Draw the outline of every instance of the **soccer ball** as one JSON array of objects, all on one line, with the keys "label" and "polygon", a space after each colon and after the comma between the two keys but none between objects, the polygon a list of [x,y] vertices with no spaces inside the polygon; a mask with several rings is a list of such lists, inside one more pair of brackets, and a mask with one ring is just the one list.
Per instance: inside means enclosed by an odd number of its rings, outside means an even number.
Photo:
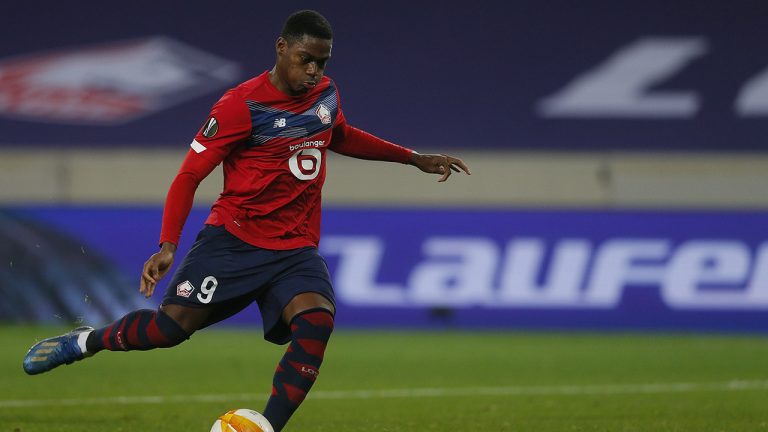
[{"label": "soccer ball", "polygon": [[273,428],[265,417],[256,411],[248,409],[236,409],[230,411],[219,417],[213,425],[210,432],[274,432]]}]

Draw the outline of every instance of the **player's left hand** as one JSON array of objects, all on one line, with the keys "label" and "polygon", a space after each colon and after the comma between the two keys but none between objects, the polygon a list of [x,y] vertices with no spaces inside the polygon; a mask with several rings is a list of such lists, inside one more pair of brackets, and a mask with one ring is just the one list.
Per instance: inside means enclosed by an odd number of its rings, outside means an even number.
[{"label": "player's left hand", "polygon": [[438,180],[438,182],[445,182],[452,173],[452,171],[458,172],[463,171],[470,176],[472,174],[466,164],[460,159],[444,154],[420,154],[414,151],[408,164],[414,165],[422,171],[427,173],[443,175]]}]

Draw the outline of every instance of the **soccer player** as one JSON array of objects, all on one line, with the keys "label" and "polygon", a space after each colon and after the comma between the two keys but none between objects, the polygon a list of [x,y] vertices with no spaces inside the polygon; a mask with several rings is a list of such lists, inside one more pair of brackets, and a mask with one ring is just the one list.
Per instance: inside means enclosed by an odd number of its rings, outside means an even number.
[{"label": "soccer player", "polygon": [[322,186],[325,178],[325,150],[357,158],[410,164],[427,173],[439,174],[439,182],[447,180],[453,171],[470,174],[468,167],[459,159],[446,155],[420,154],[347,125],[334,81],[323,75],[332,51],[332,28],[326,19],[315,11],[304,10],[290,15],[276,43],[276,66],[226,92],[213,108],[194,140],[168,192],[163,216],[159,250],[145,262],[138,290],[148,298],[173,263],[177,245],[199,183],[221,162],[224,170],[224,187],[197,239],[175,273],[158,310],[137,310],[103,328],[80,327],[69,333],[40,342],[31,348],[22,363],[27,374],[38,374],[91,356],[102,350],[116,351],[143,350],[174,346],[188,339],[194,332],[233,315],[255,301],[261,310],[265,339],[276,344],[290,343],[274,374],[273,389],[263,413],[277,431],[281,430],[315,382],[334,323],[334,296],[327,268],[318,251]]}]

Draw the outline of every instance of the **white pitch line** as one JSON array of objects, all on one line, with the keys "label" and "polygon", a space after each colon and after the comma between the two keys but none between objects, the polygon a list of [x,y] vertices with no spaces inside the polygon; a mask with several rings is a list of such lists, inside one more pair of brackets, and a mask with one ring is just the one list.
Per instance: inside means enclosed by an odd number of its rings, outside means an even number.
[{"label": "white pitch line", "polygon": [[[661,383],[610,385],[524,386],[450,388],[421,388],[381,390],[315,391],[308,394],[311,399],[373,399],[396,398],[449,397],[491,396],[595,396],[604,395],[678,393],[759,390],[768,390],[768,380],[732,380],[725,382],[701,383]],[[262,401],[267,399],[266,394],[240,393],[238,394],[212,394],[164,396],[121,396],[92,398],[5,400],[0,400],[0,408],[15,408],[59,406],[152,404],[201,402]]]}]

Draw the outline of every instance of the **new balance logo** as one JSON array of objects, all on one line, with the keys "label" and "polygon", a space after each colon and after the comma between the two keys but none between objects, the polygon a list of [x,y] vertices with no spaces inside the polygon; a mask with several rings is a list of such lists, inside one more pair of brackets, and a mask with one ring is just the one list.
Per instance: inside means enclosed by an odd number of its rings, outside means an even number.
[{"label": "new balance logo", "polygon": [[284,118],[279,118],[274,121],[273,128],[281,128],[286,126],[286,119]]}]

